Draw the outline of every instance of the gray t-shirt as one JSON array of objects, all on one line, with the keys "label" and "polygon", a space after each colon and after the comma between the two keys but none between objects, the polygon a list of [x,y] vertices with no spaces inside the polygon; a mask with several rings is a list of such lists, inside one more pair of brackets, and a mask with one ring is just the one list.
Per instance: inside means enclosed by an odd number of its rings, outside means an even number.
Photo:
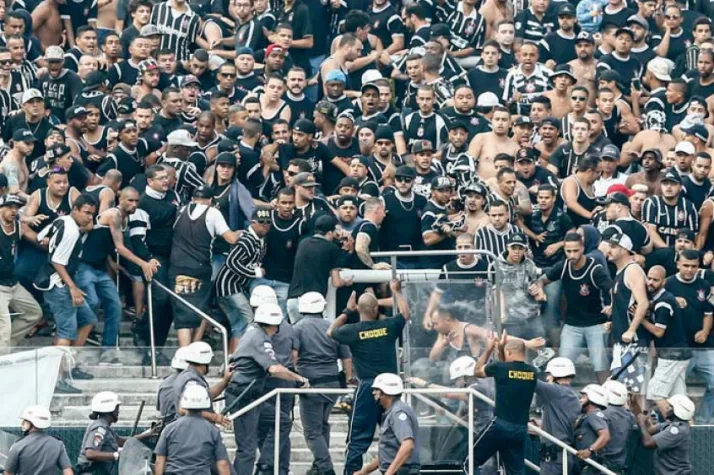
[{"label": "gray t-shirt", "polygon": [[169,424],[163,431],[155,449],[155,454],[167,457],[165,472],[177,475],[210,475],[212,466],[219,460],[228,460],[228,454],[218,428],[197,414],[189,414]]},{"label": "gray t-shirt", "polygon": [[411,438],[414,442],[414,450],[402,468],[418,469],[420,467],[419,448],[419,429],[417,417],[412,408],[400,400],[396,400],[389,410],[385,412],[380,429],[379,446],[378,452],[380,469],[383,472],[387,470],[395,458],[403,441]]},{"label": "gray t-shirt", "polygon": [[[569,386],[565,386],[554,383],[549,383],[538,380],[536,386],[535,393],[537,397],[537,404],[543,407],[542,429],[567,444],[572,445],[574,441],[574,433],[573,428],[576,421],[581,412],[581,405],[578,396],[573,388]],[[544,440],[542,442],[550,446],[552,444]]]},{"label": "gray t-shirt", "polygon": [[345,345],[340,344],[326,334],[330,323],[320,316],[307,315],[293,327],[294,333],[294,349],[298,352],[297,369],[301,375],[309,379],[321,378],[339,375],[339,369],[337,365],[337,359],[351,358],[349,348]]},{"label": "gray t-shirt", "polygon": [[685,422],[677,421],[672,421],[657,425],[658,432],[653,436],[657,446],[654,457],[654,466],[656,475],[688,475],[692,473],[692,469],[689,456],[691,442],[689,425]]},{"label": "gray t-shirt", "polygon": [[276,356],[271,339],[268,336],[260,327],[253,326],[241,337],[240,344],[232,359],[235,369],[231,382],[237,384],[244,386],[249,384],[255,380],[257,384],[264,384],[268,374],[268,368],[279,363]]},{"label": "gray t-shirt", "polygon": [[190,382],[195,383],[205,388],[208,392],[210,398],[210,387],[205,377],[198,372],[194,367],[190,366],[186,370],[182,371],[174,380],[173,385],[173,394],[175,410],[178,411],[180,404],[180,400],[186,385]]},{"label": "gray t-shirt", "polygon": [[[92,450],[113,453],[118,451],[118,437],[105,418],[101,417],[89,424],[85,432],[80,453],[78,460],[81,463],[89,463],[86,457],[86,450]],[[110,474],[116,462],[93,462],[95,467],[105,470]]]},{"label": "gray t-shirt", "polygon": [[598,431],[605,429],[608,429],[608,424],[604,413],[599,410],[595,410],[581,416],[576,423],[575,432],[575,448],[578,450],[584,450],[589,448],[598,438]]},{"label": "gray t-shirt", "polygon": [[42,431],[36,431],[29,434],[14,444],[9,451],[5,466],[5,470],[10,473],[40,475],[55,475],[59,472],[72,466],[63,443],[59,440]]},{"label": "gray t-shirt", "polygon": [[173,385],[179,373],[173,373],[162,381],[159,386],[157,392],[157,402],[156,409],[159,410],[161,417],[166,421],[172,421],[176,416],[176,411],[177,411],[175,403],[176,399],[174,393],[174,389]]},{"label": "gray t-shirt", "polygon": [[634,414],[629,410],[621,406],[609,406],[604,412],[608,423],[611,439],[610,441],[602,451],[602,454],[609,463],[611,467],[624,467],[627,458],[628,450],[628,441],[630,432],[636,425],[636,420]]}]

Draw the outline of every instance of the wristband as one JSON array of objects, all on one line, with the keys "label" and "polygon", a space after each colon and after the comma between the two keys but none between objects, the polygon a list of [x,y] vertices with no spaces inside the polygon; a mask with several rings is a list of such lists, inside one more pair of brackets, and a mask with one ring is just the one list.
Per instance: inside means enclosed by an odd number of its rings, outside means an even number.
[{"label": "wristband", "polygon": [[117,451],[113,453],[114,460],[117,461],[119,460],[119,452]]}]

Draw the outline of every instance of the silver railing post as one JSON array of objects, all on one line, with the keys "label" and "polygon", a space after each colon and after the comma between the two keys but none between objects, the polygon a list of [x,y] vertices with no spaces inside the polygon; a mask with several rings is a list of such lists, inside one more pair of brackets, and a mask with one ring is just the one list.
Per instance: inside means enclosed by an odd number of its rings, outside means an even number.
[{"label": "silver railing post", "polygon": [[[120,348],[121,323],[123,315],[123,309],[121,314],[120,314],[118,323],[120,327],[117,333],[116,342],[116,349],[119,350]],[[116,271],[116,285],[117,293],[120,294],[120,279],[121,275],[120,271]],[[116,255],[116,261],[118,268],[120,262],[119,258],[120,258],[119,252],[117,250]]]},{"label": "silver railing post", "polygon": [[280,438],[281,402],[281,389],[278,387],[278,391],[275,397],[275,417],[274,440],[274,475],[279,475],[280,455]]},{"label": "silver railing post", "polygon": [[562,461],[563,475],[568,475],[568,454],[567,450],[564,448],[563,449]]},{"label": "silver railing post", "polygon": [[474,462],[472,453],[474,444],[474,400],[473,402],[474,395],[471,393],[469,393],[468,406],[468,423],[469,427],[468,434],[468,450],[467,454],[468,458],[468,475],[474,475]]},{"label": "silver railing post", "polygon": [[150,337],[150,348],[151,366],[151,370],[152,378],[156,379],[157,377],[156,353],[154,324],[153,301],[153,295],[152,282],[149,281],[147,291],[147,299],[149,323]]}]

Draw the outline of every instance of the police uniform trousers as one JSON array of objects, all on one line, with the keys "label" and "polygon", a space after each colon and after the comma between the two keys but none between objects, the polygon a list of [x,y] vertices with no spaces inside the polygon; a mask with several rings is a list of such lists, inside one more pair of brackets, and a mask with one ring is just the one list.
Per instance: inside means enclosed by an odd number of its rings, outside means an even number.
[{"label": "police uniform trousers", "polygon": [[380,421],[382,410],[372,395],[372,388],[373,378],[367,378],[361,380],[356,390],[353,402],[353,406],[348,437],[347,451],[344,471],[345,475],[352,475],[352,473],[361,469],[363,465],[363,455],[366,453],[373,441],[375,430]]},{"label": "police uniform trousers", "polygon": [[[329,418],[336,401],[335,395],[313,394],[302,394],[299,398],[300,411],[305,441],[314,458],[313,466],[317,468],[319,472],[324,473],[334,469],[329,450],[330,444],[330,429]],[[312,380],[312,388],[340,388],[339,376],[335,376],[333,381],[328,381]]]},{"label": "police uniform trousers", "polygon": [[486,463],[492,456],[498,453],[508,475],[523,475],[525,468],[524,457],[527,428],[526,424],[520,425],[513,424],[507,421],[494,417],[477,438],[472,451],[474,459],[474,466],[479,467]]},{"label": "police uniform trousers", "polygon": [[[233,420],[234,435],[236,443],[236,455],[233,464],[236,475],[253,475],[258,445],[258,437],[257,433],[260,414],[260,406]],[[230,383],[226,390],[226,407],[233,405],[238,397],[242,395],[239,404],[232,410],[235,412],[245,407],[260,397],[264,394],[264,382],[256,382],[248,391],[244,393],[248,385]]]},{"label": "police uniform trousers", "polygon": [[[258,470],[273,475],[275,439],[275,398],[271,398],[259,407],[260,411],[258,429],[258,446],[260,450],[260,457],[258,463]],[[290,443],[290,434],[292,427],[292,411],[294,404],[294,394],[280,394],[280,399],[279,470],[280,475],[287,475],[289,470],[291,444]],[[265,385],[264,394],[278,388],[294,388],[296,383],[275,378],[267,378]]]},{"label": "police uniform trousers", "polygon": [[[553,445],[541,445],[541,456],[540,471],[541,475],[563,475],[563,456],[562,449]],[[567,462],[568,466],[568,470],[567,473],[574,473],[574,470],[577,465],[575,455],[568,454]]]}]

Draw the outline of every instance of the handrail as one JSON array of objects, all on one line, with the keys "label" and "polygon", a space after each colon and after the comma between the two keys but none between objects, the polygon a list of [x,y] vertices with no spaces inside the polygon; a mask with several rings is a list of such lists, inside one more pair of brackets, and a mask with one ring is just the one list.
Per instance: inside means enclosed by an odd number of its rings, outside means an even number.
[{"label": "handrail", "polygon": [[493,259],[497,259],[496,255],[489,251],[476,249],[470,250],[432,250],[396,251],[384,251],[372,252],[369,254],[373,257],[409,257],[432,256],[465,255],[463,254],[485,255]]},{"label": "handrail", "polygon": [[224,326],[191,303],[185,300],[185,299],[168,288],[156,279],[155,279],[151,281],[156,284],[160,288],[192,310],[209,323],[221,333],[223,342],[224,362],[224,370],[228,369],[229,352],[228,347],[228,332]]}]

